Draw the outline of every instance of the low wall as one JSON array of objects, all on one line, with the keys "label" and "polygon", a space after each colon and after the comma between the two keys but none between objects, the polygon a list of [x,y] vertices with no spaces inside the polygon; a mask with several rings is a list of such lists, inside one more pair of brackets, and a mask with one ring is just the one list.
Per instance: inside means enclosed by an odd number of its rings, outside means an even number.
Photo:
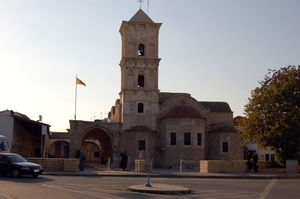
[{"label": "low wall", "polygon": [[272,161],[258,161],[257,165],[259,166],[259,169],[270,168],[276,168],[278,164],[276,163],[278,162]]},{"label": "low wall", "polygon": [[207,160],[200,160],[200,173],[220,173],[231,172],[238,173],[247,172],[247,165],[245,161],[233,161]]},{"label": "low wall", "polygon": [[150,160],[135,160],[135,172],[146,173],[148,173],[148,165],[149,167],[149,171],[151,174],[152,170],[152,161]]},{"label": "low wall", "polygon": [[39,164],[44,168],[44,171],[78,171],[79,160],[74,158],[66,158],[68,159],[60,158],[25,158],[30,162],[31,162]]}]

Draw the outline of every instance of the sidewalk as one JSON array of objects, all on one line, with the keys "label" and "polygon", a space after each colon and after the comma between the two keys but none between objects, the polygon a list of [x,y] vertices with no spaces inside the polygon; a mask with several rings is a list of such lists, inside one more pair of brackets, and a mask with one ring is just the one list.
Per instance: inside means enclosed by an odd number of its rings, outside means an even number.
[{"label": "sidewalk", "polygon": [[[231,179],[283,179],[300,178],[300,174],[273,173],[259,173],[261,172],[253,173],[204,173],[206,174],[201,173],[197,170],[185,170],[181,172],[177,169],[152,169],[152,173],[149,174],[151,178],[156,177],[179,178],[208,178]],[[71,172],[59,171],[44,171],[43,174],[44,175],[79,176],[99,176],[122,177],[148,177],[148,173],[138,173],[134,171],[123,171],[120,169],[112,169],[108,170],[108,168],[103,166],[99,167],[93,166],[86,166],[84,171]]]}]

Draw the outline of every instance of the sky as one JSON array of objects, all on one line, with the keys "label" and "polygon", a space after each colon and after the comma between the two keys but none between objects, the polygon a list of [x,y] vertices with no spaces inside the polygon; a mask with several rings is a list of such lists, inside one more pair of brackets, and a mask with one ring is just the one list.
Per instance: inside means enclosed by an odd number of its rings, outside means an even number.
[{"label": "sky", "polygon": [[244,110],[253,89],[258,86],[270,69],[278,70],[289,65],[300,65],[300,0],[145,0],[141,3],[137,0],[0,0],[0,111],[11,110],[27,115],[31,120],[38,120],[41,114],[43,123],[51,125],[50,130],[63,132],[69,128],[69,121],[74,119],[75,112],[76,74],[87,86],[77,85],[76,120],[92,121],[105,118],[118,98],[121,87],[121,73],[119,64],[121,59],[121,37],[119,30],[122,21],[128,21],[141,7],[155,23],[162,23],[159,34],[159,88],[161,92],[172,92],[189,93],[198,101],[214,101],[227,102],[233,112],[233,116],[243,116]]}]

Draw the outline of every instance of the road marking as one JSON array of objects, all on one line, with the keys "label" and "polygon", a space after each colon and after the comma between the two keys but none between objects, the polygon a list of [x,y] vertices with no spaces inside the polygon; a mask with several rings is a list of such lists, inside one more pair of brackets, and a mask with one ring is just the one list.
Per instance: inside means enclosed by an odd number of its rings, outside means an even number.
[{"label": "road marking", "polygon": [[270,182],[265,188],[261,194],[262,195],[258,198],[261,199],[265,199],[265,198],[269,193],[277,181],[277,179],[274,179],[270,181]]}]

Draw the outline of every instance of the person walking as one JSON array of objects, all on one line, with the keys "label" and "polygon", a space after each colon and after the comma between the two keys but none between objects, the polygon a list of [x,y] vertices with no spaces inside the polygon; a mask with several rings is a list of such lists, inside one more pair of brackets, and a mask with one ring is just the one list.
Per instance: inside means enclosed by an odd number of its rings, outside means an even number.
[{"label": "person walking", "polygon": [[254,171],[257,172],[258,170],[257,171],[258,167],[257,164],[258,160],[258,156],[255,150],[252,157],[252,162]]},{"label": "person walking", "polygon": [[252,168],[251,155],[249,151],[248,151],[246,155],[247,161],[248,170],[250,173]]},{"label": "person walking", "polygon": [[143,150],[142,149],[139,155],[139,160],[145,160],[145,151]]},{"label": "person walking", "polygon": [[123,170],[124,172],[127,166],[127,163],[128,159],[127,152],[126,151],[122,151],[124,152],[120,153],[121,159],[120,166]]},{"label": "person walking", "polygon": [[84,152],[80,152],[79,160],[80,164],[80,171],[83,171],[84,169],[84,162],[86,158],[86,156],[82,153]]}]

